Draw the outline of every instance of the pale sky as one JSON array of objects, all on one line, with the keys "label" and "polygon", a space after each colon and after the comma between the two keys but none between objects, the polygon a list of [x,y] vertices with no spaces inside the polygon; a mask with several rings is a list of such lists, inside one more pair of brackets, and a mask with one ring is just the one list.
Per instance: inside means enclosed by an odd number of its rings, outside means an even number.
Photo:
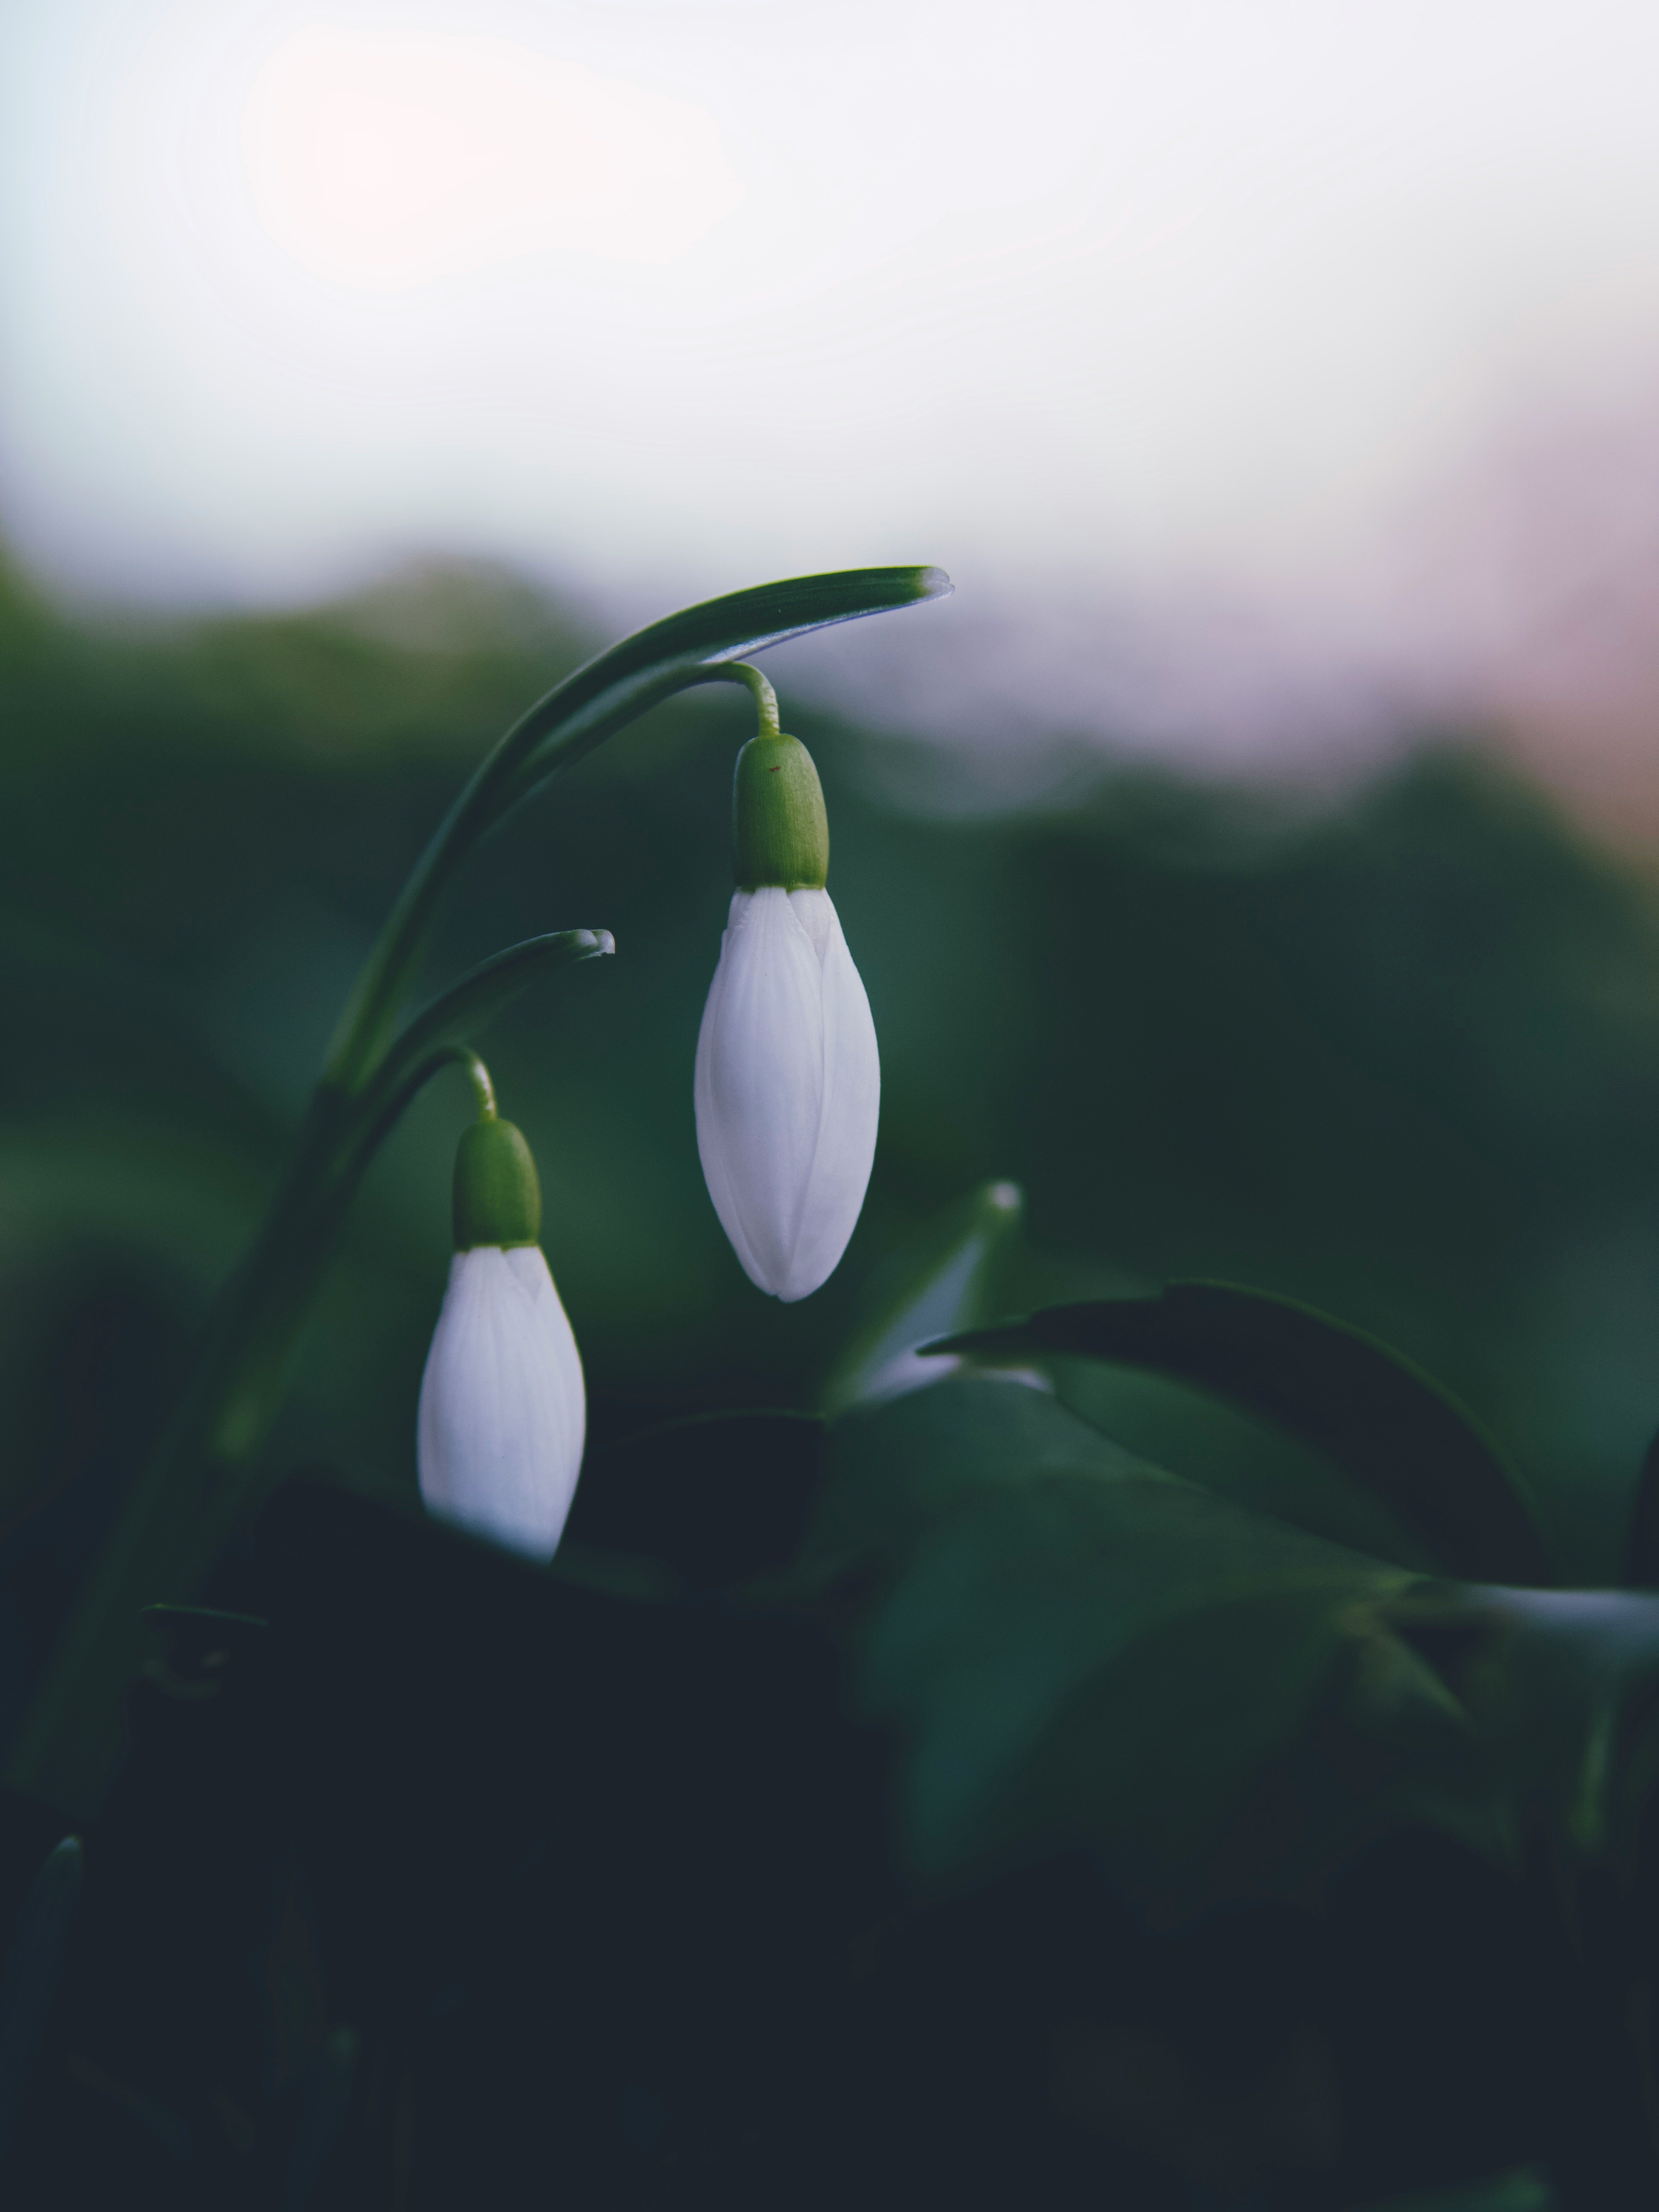
[{"label": "pale sky", "polygon": [[811,567],[927,559],[988,590],[1248,591],[1289,598],[1388,562],[1390,535],[1537,422],[1645,407],[1659,362],[1659,10],[1620,0],[439,0],[418,9],[388,0],[8,0],[0,38],[0,527],[47,575],[90,594],[192,603],[302,598],[433,550],[489,554],[633,603],[687,597]]}]

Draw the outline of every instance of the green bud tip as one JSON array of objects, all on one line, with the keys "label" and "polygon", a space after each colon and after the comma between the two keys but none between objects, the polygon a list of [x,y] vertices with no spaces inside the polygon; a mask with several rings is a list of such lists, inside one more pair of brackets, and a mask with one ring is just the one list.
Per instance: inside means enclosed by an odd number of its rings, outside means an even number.
[{"label": "green bud tip", "polygon": [[808,750],[792,736],[761,734],[747,742],[738,754],[734,775],[732,824],[733,872],[739,889],[750,891],[766,886],[822,889],[826,884],[829,861],[827,816],[818,775]]},{"label": "green bud tip", "polygon": [[510,1122],[494,1118],[478,1120],[464,1131],[457,1148],[453,1187],[453,1241],[459,1252],[483,1246],[532,1246],[538,1241],[541,1216],[541,1193],[533,1157],[520,1129]]}]

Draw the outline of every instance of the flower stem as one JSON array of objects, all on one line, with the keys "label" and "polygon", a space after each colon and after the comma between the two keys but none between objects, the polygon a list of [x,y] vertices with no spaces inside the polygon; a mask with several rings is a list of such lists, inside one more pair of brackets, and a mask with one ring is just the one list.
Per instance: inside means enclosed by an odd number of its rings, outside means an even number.
[{"label": "flower stem", "polygon": [[777,698],[774,689],[762,671],[745,662],[729,662],[711,669],[700,679],[704,682],[729,681],[742,684],[750,690],[756,703],[758,736],[774,738],[782,736]]},{"label": "flower stem", "polygon": [[479,1055],[465,1046],[457,1045],[449,1048],[449,1056],[465,1066],[477,1097],[479,1120],[492,1121],[497,1118],[497,1104],[491,1079],[487,1066]]}]

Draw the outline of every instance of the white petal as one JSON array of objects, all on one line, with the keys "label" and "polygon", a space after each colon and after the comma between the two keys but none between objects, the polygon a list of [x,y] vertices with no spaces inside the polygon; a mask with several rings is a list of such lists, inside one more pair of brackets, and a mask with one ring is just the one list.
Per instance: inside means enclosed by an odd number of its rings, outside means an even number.
[{"label": "white petal", "polygon": [[573,1330],[556,1290],[546,1258],[539,1245],[509,1248],[506,1254],[508,1267],[532,1297],[536,1316],[545,1334],[554,1387],[555,1435],[555,1466],[562,1471],[562,1502],[559,1514],[559,1529],[567,1516],[580,1471],[585,1442],[586,1407],[583,1370]]},{"label": "white petal", "polygon": [[744,1268],[761,1288],[781,1293],[787,1277],[819,1139],[823,1095],[823,973],[811,937],[781,887],[735,894],[700,1035],[694,1088],[699,1149],[712,1200]]},{"label": "white petal", "polygon": [[[720,957],[708,993],[700,1027],[694,1072],[694,1104],[699,1152],[707,1186],[718,1216],[750,1279],[765,1288],[744,1232],[726,1166],[726,1146],[720,1138],[714,1104],[712,1067],[716,1036],[720,1029],[719,1012],[727,975],[725,953],[732,932],[730,921],[721,938]],[[735,918],[740,899],[746,907],[750,894],[739,892],[733,896],[731,912]]]},{"label": "white petal", "polygon": [[816,1291],[837,1266],[858,1221],[872,1170],[878,1123],[880,1081],[878,1049],[868,1000],[828,893],[821,890],[790,893],[790,900],[819,949],[822,965],[824,1087],[820,1133],[789,1267],[778,1294],[787,1302]]},{"label": "white petal", "polygon": [[417,1460],[422,1497],[434,1513],[538,1559],[550,1558],[558,1544],[579,1474],[585,1430],[585,1392],[574,1340],[539,1249],[482,1247],[455,1255],[422,1381],[417,1422]]}]

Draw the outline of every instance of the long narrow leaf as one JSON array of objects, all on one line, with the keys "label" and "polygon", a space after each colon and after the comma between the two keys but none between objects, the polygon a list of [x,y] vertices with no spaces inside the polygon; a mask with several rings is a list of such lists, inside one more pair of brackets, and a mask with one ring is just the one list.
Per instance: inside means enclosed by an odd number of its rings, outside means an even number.
[{"label": "long narrow leaf", "polygon": [[830,572],[755,586],[685,609],[635,634],[587,663],[526,712],[506,741],[532,782],[584,754],[620,725],[697,679],[699,672],[817,629],[948,595],[953,588],[943,569],[922,565]]}]

